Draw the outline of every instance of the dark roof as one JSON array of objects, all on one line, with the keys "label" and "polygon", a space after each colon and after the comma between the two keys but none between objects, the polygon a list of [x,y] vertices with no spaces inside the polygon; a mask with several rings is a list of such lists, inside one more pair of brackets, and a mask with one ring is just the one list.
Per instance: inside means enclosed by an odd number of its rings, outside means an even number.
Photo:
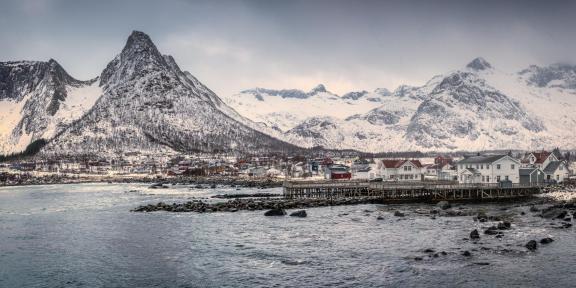
[{"label": "dark roof", "polygon": [[469,171],[473,174],[481,174],[479,171],[474,168],[467,168],[465,169]]},{"label": "dark roof", "polygon": [[528,176],[532,174],[534,172],[538,170],[538,168],[520,168],[519,171],[520,176]]},{"label": "dark roof", "polygon": [[544,172],[547,173],[551,173],[555,172],[562,163],[561,161],[552,161],[544,168]]},{"label": "dark roof", "polygon": [[564,158],[559,149],[557,148],[553,150],[552,153],[558,160],[562,160]]},{"label": "dark roof", "polygon": [[508,156],[503,154],[501,155],[489,155],[473,156],[465,158],[458,162],[458,164],[474,164],[479,163],[477,164],[484,163],[491,163],[496,161],[502,158]]},{"label": "dark roof", "polygon": [[539,152],[532,152],[532,153],[536,158],[536,159],[535,163],[542,164],[548,158],[551,153],[546,151],[543,151]]},{"label": "dark roof", "polygon": [[383,164],[385,168],[398,168],[402,166],[405,162],[411,162],[411,164],[419,168],[422,168],[422,165],[420,161],[418,160],[382,160],[382,164]]}]

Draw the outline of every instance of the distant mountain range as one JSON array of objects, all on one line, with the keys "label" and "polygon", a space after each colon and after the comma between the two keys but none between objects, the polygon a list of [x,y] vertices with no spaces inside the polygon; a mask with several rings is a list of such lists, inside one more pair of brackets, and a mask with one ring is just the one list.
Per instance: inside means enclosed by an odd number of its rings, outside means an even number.
[{"label": "distant mountain range", "polygon": [[307,147],[320,146],[336,149],[355,149],[368,152],[417,150],[428,151],[523,149],[537,149],[556,146],[574,149],[575,145],[576,105],[576,66],[556,64],[545,67],[532,66],[516,73],[507,73],[499,70],[482,58],[476,58],[461,69],[435,76],[422,86],[401,85],[391,93],[383,87],[371,92],[366,91],[350,92],[340,96],[327,91],[323,85],[319,85],[310,92],[304,92],[296,89],[276,90],[259,88],[247,90],[224,98],[225,102],[249,119],[261,123],[261,127],[273,128],[278,138]]},{"label": "distant mountain range", "polygon": [[545,67],[532,66],[515,73],[502,72],[483,59],[478,57],[461,69],[436,76],[420,87],[403,85],[391,92],[384,88],[368,91],[354,91],[339,96],[320,84],[309,91],[294,89],[277,90],[260,88],[250,89],[221,99],[189,73],[180,69],[171,56],[162,55],[146,34],[135,31],[130,35],[124,48],[106,67],[99,77],[86,81],[75,80],[54,59],[47,62],[29,61],[0,62],[0,154],[18,153],[35,140],[44,139],[49,142],[40,152],[46,156],[112,155],[130,152],[162,153],[166,152],[207,153],[222,152],[253,153],[300,152],[305,148],[320,146],[330,149],[352,149],[369,152],[420,150],[425,151],[516,149],[533,149],[555,146],[574,149],[576,118],[576,67],[558,64]]}]

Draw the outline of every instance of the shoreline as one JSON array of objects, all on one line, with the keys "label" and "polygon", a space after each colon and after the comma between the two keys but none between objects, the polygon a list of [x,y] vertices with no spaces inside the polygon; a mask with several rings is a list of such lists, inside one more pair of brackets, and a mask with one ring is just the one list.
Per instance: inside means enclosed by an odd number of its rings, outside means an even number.
[{"label": "shoreline", "polygon": [[[233,197],[233,194],[226,197],[212,197],[223,199],[234,199],[232,200],[217,202],[208,202],[200,200],[196,200],[179,203],[168,204],[161,202],[155,204],[141,205],[131,210],[131,212],[154,212],[158,211],[175,212],[191,212],[202,213],[227,212],[269,210],[281,210],[300,209],[333,206],[369,204],[435,204],[445,202],[450,206],[454,204],[462,205],[471,204],[484,203],[488,204],[493,203],[504,203],[520,204],[533,203],[544,204],[544,202],[557,204],[564,202],[561,200],[556,200],[550,197],[542,197],[532,196],[520,198],[480,201],[427,201],[385,201],[376,197],[366,197],[334,199],[303,198],[297,199],[290,199],[284,198],[280,195],[275,196],[257,195],[258,197],[243,196]],[[571,193],[576,193],[576,186],[572,185],[559,185],[552,187],[548,187],[543,194],[553,193],[561,191],[568,191]],[[455,215],[449,216],[464,216],[455,211]]]},{"label": "shoreline", "polygon": [[148,176],[140,177],[130,177],[116,176],[83,174],[85,175],[46,175],[27,178],[19,182],[11,183],[0,183],[0,187],[11,187],[26,186],[49,185],[81,184],[96,183],[130,183],[157,184],[159,189],[164,187],[161,185],[224,185],[236,187],[258,188],[260,189],[265,188],[282,187],[283,179],[273,178],[252,178],[248,179],[240,177],[226,176],[194,177],[152,177]]}]

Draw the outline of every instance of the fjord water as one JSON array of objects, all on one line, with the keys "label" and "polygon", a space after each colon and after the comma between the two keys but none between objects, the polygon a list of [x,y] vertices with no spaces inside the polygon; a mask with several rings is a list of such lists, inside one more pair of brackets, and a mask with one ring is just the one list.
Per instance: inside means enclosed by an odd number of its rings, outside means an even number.
[{"label": "fjord water", "polygon": [[[13,187],[0,188],[0,287],[382,287],[571,287],[576,279],[576,238],[572,229],[552,229],[542,219],[528,215],[516,218],[512,229],[501,239],[483,235],[479,245],[466,240],[470,231],[483,225],[472,221],[472,216],[432,218],[412,212],[416,209],[431,209],[425,205],[398,206],[368,205],[329,207],[308,209],[308,218],[278,217],[263,217],[263,211],[206,214],[161,212],[135,213],[129,211],[139,205],[163,201],[169,203],[208,197],[220,193],[282,192],[280,187],[266,190],[224,188],[212,189],[192,189],[187,186],[174,186],[168,189],[148,189],[142,184],[80,184]],[[533,252],[527,252],[523,246],[526,241],[548,236],[557,240]],[[423,250],[428,248],[447,252],[446,256],[428,257]],[[407,210],[407,218],[393,217],[393,209]],[[478,206],[493,212],[502,210],[500,205]],[[461,256],[463,250],[472,250],[473,257]],[[508,210],[512,212],[528,211],[526,206]],[[423,257],[423,261],[415,261],[414,257]],[[385,219],[376,220],[379,214]]]}]

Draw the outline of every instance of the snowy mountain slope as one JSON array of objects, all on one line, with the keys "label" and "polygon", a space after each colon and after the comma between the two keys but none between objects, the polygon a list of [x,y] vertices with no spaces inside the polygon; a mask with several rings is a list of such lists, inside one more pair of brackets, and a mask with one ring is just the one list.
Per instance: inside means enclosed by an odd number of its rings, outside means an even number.
[{"label": "snowy mountain slope", "polygon": [[40,138],[49,139],[83,115],[93,104],[100,95],[101,91],[97,84],[97,79],[86,81],[80,81],[73,78],[53,59],[46,62],[32,61],[0,62],[0,154],[8,154],[23,151],[31,142]]},{"label": "snowy mountain slope", "polygon": [[477,73],[458,71],[448,75],[434,89],[420,105],[411,120],[406,133],[407,140],[425,148],[441,148],[456,149],[460,147],[467,147],[475,150],[487,147],[508,147],[513,143],[526,143],[538,145],[539,133],[545,129],[542,123],[537,118],[530,116],[521,108],[519,103],[511,99],[486,83]]},{"label": "snowy mountain slope", "polygon": [[332,117],[338,119],[344,119],[352,115],[365,112],[377,107],[381,104],[382,95],[376,93],[363,91],[361,92],[351,92],[341,97],[328,91],[322,83],[308,92],[294,89],[277,90],[258,88],[243,91],[235,95],[223,98],[225,102],[236,110],[240,114],[256,122],[262,123],[266,126],[282,132],[290,130],[309,118],[314,117]]},{"label": "snowy mountain slope", "polygon": [[[273,126],[288,128],[282,137],[291,142],[306,146],[323,146],[329,148],[354,149],[371,152],[411,150],[445,150],[520,149],[538,149],[549,146],[576,148],[576,140],[572,128],[576,123],[576,106],[576,67],[558,64],[545,67],[532,66],[517,73],[505,73],[495,68],[483,58],[476,58],[461,69],[434,77],[421,87],[402,85],[392,92],[380,88],[371,93],[366,91],[348,93],[333,103],[336,107],[314,101],[307,93],[281,89],[299,97],[274,97],[283,93],[262,89],[257,94],[241,93],[225,100],[246,117]],[[350,114],[341,110],[352,111],[347,105],[340,102],[344,99],[351,102],[360,100],[374,94],[378,95],[375,107],[367,109],[371,105],[357,105],[358,110],[366,110]],[[314,107],[314,109],[304,109],[300,107]],[[254,97],[241,98],[247,94]]]},{"label": "snowy mountain slope", "polygon": [[168,152],[172,151],[193,152],[207,152],[234,151],[249,153],[284,151],[298,149],[294,146],[257,131],[235,119],[238,115],[229,116],[225,112],[233,112],[217,96],[189,73],[181,71],[171,56],[162,56],[146,34],[135,31],[130,36],[121,53],[110,62],[100,76],[100,84],[104,93],[84,116],[58,135],[43,150],[44,155],[78,155],[91,154],[104,155],[136,151],[141,152]]}]

